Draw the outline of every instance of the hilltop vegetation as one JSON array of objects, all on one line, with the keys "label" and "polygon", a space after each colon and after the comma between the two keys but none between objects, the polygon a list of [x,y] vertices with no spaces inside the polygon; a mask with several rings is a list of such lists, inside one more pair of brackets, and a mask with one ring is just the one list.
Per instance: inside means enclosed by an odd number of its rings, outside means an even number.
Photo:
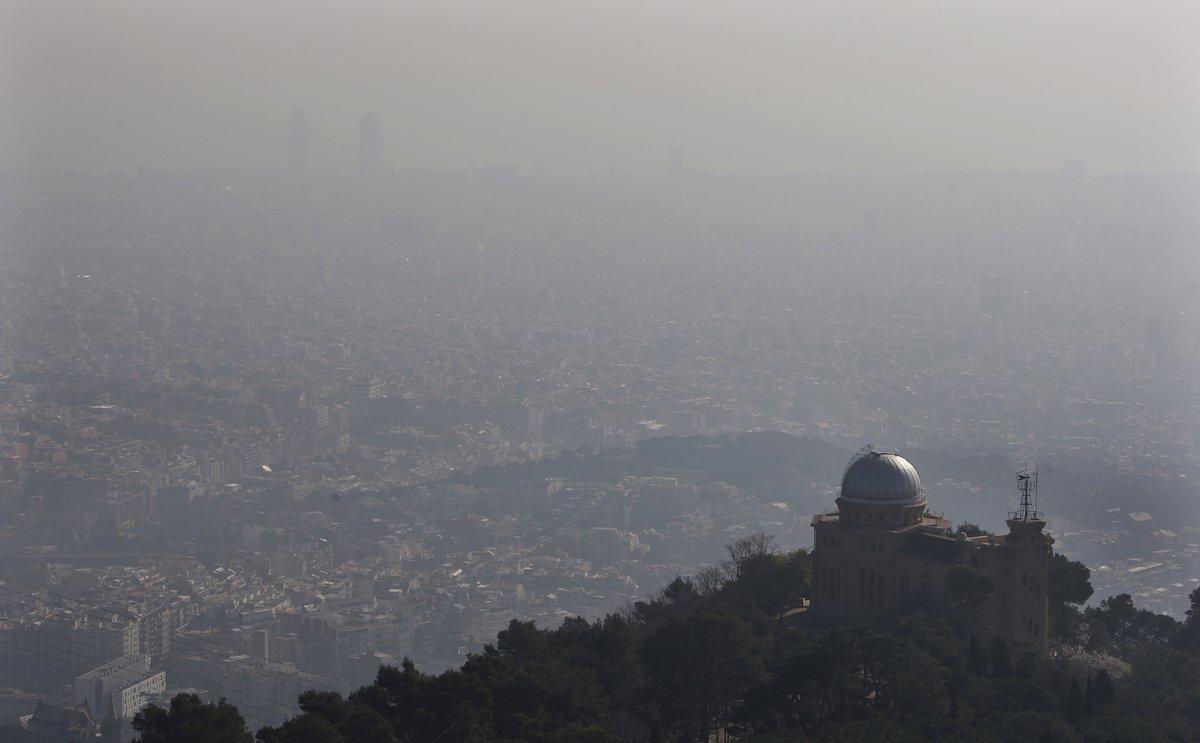
[{"label": "hilltop vegetation", "polygon": [[[261,743],[347,743],[364,740],[407,743],[528,741],[534,743],[731,740],[761,743],[789,741],[1190,741],[1200,727],[1200,591],[1194,592],[1186,623],[1136,609],[1128,596],[1113,597],[1082,613],[1077,605],[1091,595],[1085,567],[1057,557],[1051,588],[1059,642],[1082,652],[1043,659],[1029,649],[980,636],[971,629],[969,613],[940,616],[914,611],[874,627],[823,626],[795,611],[807,594],[811,569],[807,552],[776,553],[769,538],[758,534],[730,546],[728,561],[692,579],[677,579],[652,600],[594,622],[571,618],[552,631],[515,621],[460,668],[437,675],[424,674],[411,663],[381,668],[374,683],[344,698],[334,693],[308,692],[300,697],[301,715],[256,734]],[[218,743],[250,734],[229,729],[228,708],[182,700],[177,711],[147,710],[134,721],[143,743]],[[969,608],[977,585],[955,578],[956,605]]]}]

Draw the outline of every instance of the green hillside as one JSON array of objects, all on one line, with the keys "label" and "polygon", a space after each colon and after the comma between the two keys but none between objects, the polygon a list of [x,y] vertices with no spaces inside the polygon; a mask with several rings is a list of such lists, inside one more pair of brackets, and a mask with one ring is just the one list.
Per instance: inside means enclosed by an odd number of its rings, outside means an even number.
[{"label": "green hillside", "polygon": [[[261,743],[467,742],[767,741],[1195,741],[1200,727],[1200,590],[1191,595],[1193,609],[1185,623],[1136,609],[1127,595],[1113,597],[1082,613],[1077,605],[1091,594],[1086,568],[1056,556],[1050,587],[1057,639],[1051,657],[1044,659],[1027,648],[980,636],[971,627],[970,581],[948,586],[960,609],[942,617],[914,609],[877,626],[826,626],[808,619],[803,609],[811,569],[807,552],[776,553],[768,537],[757,535],[729,547],[730,560],[692,580],[677,579],[656,598],[595,622],[572,618],[553,631],[516,621],[460,668],[431,676],[409,664],[380,668],[376,681],[347,697],[311,691],[300,697],[301,714],[277,727],[257,731]],[[150,708],[134,722],[143,743],[217,743],[250,738],[249,731],[230,724],[230,708],[179,697],[170,711]]]}]

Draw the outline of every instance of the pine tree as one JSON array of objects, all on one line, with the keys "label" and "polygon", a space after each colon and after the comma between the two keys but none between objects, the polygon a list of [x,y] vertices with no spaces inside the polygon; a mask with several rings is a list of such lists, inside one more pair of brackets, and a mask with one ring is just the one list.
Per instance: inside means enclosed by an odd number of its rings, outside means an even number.
[{"label": "pine tree", "polygon": [[972,674],[980,676],[985,675],[987,670],[986,663],[975,634],[970,635],[968,650],[968,669]]},{"label": "pine tree", "polygon": [[993,675],[999,677],[1006,677],[1012,675],[1011,661],[1008,650],[1006,641],[1001,637],[993,638],[991,649],[991,663]]},{"label": "pine tree", "polygon": [[1064,714],[1068,720],[1075,722],[1079,721],[1083,715],[1083,694],[1077,677],[1072,678],[1068,698],[1065,705]]},{"label": "pine tree", "polygon": [[1096,676],[1095,687],[1096,703],[1097,707],[1103,706],[1115,698],[1115,689],[1107,669],[1101,669]]}]

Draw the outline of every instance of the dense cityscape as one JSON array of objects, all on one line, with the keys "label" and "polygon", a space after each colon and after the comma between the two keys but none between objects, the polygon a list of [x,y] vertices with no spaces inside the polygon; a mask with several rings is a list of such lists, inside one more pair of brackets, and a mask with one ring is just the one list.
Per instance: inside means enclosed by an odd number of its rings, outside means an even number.
[{"label": "dense cityscape", "polygon": [[287,718],[302,689],[349,691],[405,657],[432,671],[458,665],[516,617],[554,628],[567,616],[602,617],[721,560],[724,546],[752,532],[770,532],[784,548],[808,546],[810,515],[831,509],[842,466],[866,442],[899,447],[921,469],[930,502],[949,518],[999,530],[1015,501],[1012,472],[1035,462],[1057,549],[1090,566],[1097,598],[1131,592],[1139,606],[1181,617],[1200,578],[1200,388],[1200,256],[1194,250],[1195,177],[1089,176],[1080,163],[1041,173],[733,178],[684,170],[675,152],[663,177],[556,177],[501,163],[463,172],[188,176],[158,173],[52,174],[5,182],[0,200],[0,509],[1,713],[29,716],[40,703],[92,703],[106,676],[137,691],[116,719],[185,688],[227,698],[258,724]]}]

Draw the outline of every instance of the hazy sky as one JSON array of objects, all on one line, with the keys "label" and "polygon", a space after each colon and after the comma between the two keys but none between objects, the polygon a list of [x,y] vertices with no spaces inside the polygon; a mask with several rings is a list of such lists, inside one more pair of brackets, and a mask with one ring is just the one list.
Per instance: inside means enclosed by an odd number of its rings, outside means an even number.
[{"label": "hazy sky", "polygon": [[733,172],[825,170],[1042,169],[1080,158],[1093,170],[1200,170],[1200,2],[1103,2],[995,2],[908,0],[861,2],[464,1],[414,2],[95,1],[0,0],[0,168],[167,169],[283,168],[286,156],[286,120],[293,108],[310,112],[309,164],[316,169],[353,169],[357,116],[371,108],[381,117],[386,160],[402,167],[459,168],[477,161],[545,162],[553,170],[662,170],[674,145],[695,168]]}]

